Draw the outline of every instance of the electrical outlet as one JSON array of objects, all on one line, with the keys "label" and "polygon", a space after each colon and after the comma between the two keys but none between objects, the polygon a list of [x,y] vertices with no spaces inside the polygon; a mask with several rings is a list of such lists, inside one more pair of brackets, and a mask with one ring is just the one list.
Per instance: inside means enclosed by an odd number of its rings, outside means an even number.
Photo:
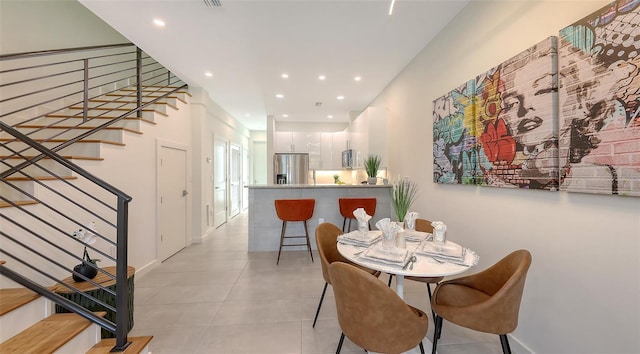
[{"label": "electrical outlet", "polygon": [[325,222],[324,219],[325,218],[319,218],[318,221],[319,224],[321,224]]}]

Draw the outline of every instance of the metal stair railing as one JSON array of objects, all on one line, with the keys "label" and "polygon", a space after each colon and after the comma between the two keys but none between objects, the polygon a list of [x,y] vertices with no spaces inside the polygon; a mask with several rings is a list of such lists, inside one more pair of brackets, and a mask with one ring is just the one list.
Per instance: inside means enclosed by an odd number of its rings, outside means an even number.
[{"label": "metal stair railing", "polygon": [[[3,225],[0,229],[0,258],[8,262],[0,266],[1,274],[99,325],[116,336],[116,344],[112,351],[123,351],[128,345],[127,335],[132,324],[128,273],[127,256],[128,205],[131,197],[60,155],[64,150],[129,117],[142,118],[145,108],[174,97],[175,93],[186,89],[187,85],[165,68],[132,44],[107,45],[5,55],[0,55],[0,219]],[[115,313],[115,320],[97,316],[90,310],[54,292],[52,283],[81,298],[84,304],[89,303]],[[115,291],[75,271],[72,266],[77,263],[86,264],[108,279],[115,281]],[[98,289],[103,296],[96,298],[63,281],[70,273]],[[74,231],[86,227],[89,220],[99,226],[92,232],[97,242],[86,243],[76,237]],[[98,255],[106,265],[115,265],[116,273],[111,273],[79,256],[83,249]]]}]

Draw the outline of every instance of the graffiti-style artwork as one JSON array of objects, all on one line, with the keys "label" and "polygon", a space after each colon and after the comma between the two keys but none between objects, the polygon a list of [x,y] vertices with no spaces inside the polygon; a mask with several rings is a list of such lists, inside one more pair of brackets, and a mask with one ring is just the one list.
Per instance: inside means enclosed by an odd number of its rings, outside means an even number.
[{"label": "graffiti-style artwork", "polygon": [[478,157],[476,148],[477,142],[474,126],[474,106],[473,102],[475,81],[471,80],[434,101],[433,120],[434,179],[434,183],[457,184],[475,184]]},{"label": "graffiti-style artwork", "polygon": [[558,152],[556,123],[557,119],[557,53],[556,38],[550,37],[508,60],[478,77],[476,81],[476,117],[475,122],[478,145],[479,166],[477,184],[488,186],[533,189],[558,190]]},{"label": "graffiti-style artwork", "polygon": [[560,31],[559,66],[560,129],[559,133],[561,190],[576,192],[640,196],[640,0],[621,0],[612,3]]}]

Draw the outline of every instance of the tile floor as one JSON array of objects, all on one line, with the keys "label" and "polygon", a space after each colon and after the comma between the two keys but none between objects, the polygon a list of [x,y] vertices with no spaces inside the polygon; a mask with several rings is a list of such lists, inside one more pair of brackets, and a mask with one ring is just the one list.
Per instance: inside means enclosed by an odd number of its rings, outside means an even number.
[{"label": "tile floor", "polygon": [[[277,252],[247,252],[248,213],[244,212],[220,227],[201,244],[193,244],[164,262],[158,267],[135,279],[135,325],[130,335],[154,335],[150,348],[153,354],[224,353],[289,353],[312,354],[335,353],[340,334],[333,295],[329,285],[316,327],[312,328],[313,319],[324,283],[317,254],[314,250],[314,264],[306,252],[292,251],[283,252],[279,266],[275,266]],[[445,322],[438,352],[443,354],[466,353],[501,353],[498,336],[475,332]],[[406,281],[405,286],[405,298],[408,303],[429,313],[426,288],[420,283]],[[346,339],[341,353],[364,353],[361,349]],[[434,324],[430,322],[427,338],[432,338]],[[425,352],[431,352],[430,342],[425,341]],[[380,279],[387,282],[384,274]]]}]

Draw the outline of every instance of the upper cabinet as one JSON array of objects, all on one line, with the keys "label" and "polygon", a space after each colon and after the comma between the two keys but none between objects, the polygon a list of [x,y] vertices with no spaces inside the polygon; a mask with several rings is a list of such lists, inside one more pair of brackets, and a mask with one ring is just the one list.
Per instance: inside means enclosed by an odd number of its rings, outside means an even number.
[{"label": "upper cabinet", "polygon": [[381,157],[382,162],[381,167],[385,167],[388,165],[387,156],[387,131],[386,127],[387,115],[385,108],[369,107],[352,121],[348,129],[348,139],[350,144],[350,148],[354,150],[354,167],[363,169],[364,161],[369,154],[375,154]]}]

